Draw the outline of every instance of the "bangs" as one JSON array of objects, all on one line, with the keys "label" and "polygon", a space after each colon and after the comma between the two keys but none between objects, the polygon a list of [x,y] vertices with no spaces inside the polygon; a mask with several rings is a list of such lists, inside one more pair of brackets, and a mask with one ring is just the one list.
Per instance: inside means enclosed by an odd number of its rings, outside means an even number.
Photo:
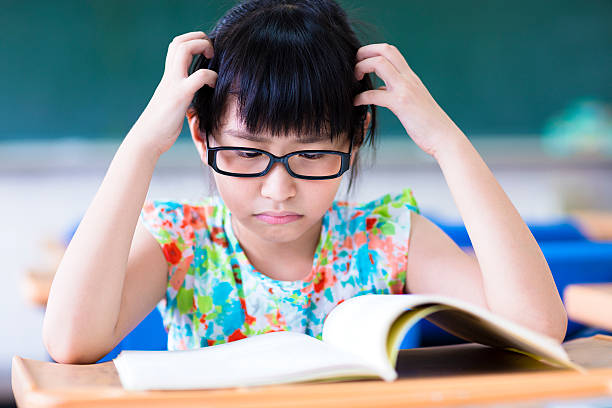
[{"label": "bangs", "polygon": [[223,25],[230,16],[222,20],[209,36],[215,49],[215,56],[210,61],[200,55],[190,72],[205,67],[217,72],[218,77],[215,89],[205,86],[196,93],[193,103],[200,119],[200,130],[213,135],[219,131],[222,119],[231,99],[235,98],[238,117],[251,134],[275,137],[294,135],[298,138],[338,140],[351,137],[357,145],[363,143],[363,124],[368,110],[367,106],[353,106],[354,96],[372,87],[369,76],[360,81],[355,80],[354,71],[359,41],[348,41],[346,34],[347,26],[318,10],[313,9],[308,4],[276,2],[267,6],[254,8],[231,24]]}]

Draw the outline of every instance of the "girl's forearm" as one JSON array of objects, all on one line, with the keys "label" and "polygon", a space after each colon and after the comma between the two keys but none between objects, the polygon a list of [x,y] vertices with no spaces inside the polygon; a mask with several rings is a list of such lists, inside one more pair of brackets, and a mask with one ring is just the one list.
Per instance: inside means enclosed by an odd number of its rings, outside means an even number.
[{"label": "girl's forearm", "polygon": [[546,261],[539,247],[524,222],[479,155],[466,137],[436,102],[397,48],[388,44],[370,44],[358,49],[354,76],[360,81],[367,73],[376,73],[385,83],[384,87],[365,91],[356,96],[354,105],[361,106],[374,104],[388,108],[396,115],[414,142],[425,152],[436,158],[442,170],[472,241],[481,269],[486,298],[490,307],[493,311],[557,338],[563,338],[567,321],[565,311]]},{"label": "girl's forearm", "polygon": [[486,299],[492,311],[562,341],[567,327],[567,316],[547,263],[533,235],[481,157],[465,135],[457,128],[448,135],[448,143],[436,151],[434,155],[443,173],[471,240],[482,274]]},{"label": "girl's forearm", "polygon": [[134,126],[124,140],[115,155],[100,187],[80,223],[68,247],[56,272],[50,292],[43,325],[43,338],[47,348],[55,359],[72,359],[76,356],[87,359],[82,353],[86,352],[90,357],[106,354],[111,343],[119,312],[127,262],[135,229],[158,157],[152,149],[147,149],[141,141],[145,135]]}]

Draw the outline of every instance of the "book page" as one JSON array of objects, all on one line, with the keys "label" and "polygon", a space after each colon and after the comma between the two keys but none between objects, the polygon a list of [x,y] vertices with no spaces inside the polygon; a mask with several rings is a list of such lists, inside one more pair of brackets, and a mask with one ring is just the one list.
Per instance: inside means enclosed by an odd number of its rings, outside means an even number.
[{"label": "book page", "polygon": [[324,342],[357,355],[364,361],[391,375],[398,377],[394,367],[398,344],[391,355],[387,351],[387,344],[392,325],[403,315],[402,324],[396,326],[391,336],[394,342],[400,341],[410,327],[423,317],[428,314],[427,310],[418,309],[406,311],[412,307],[412,302],[417,305],[425,300],[417,295],[375,295],[369,294],[348,299],[334,308],[325,319],[322,338]]},{"label": "book page", "polygon": [[264,385],[303,381],[363,378],[381,378],[382,374],[364,364],[352,355],[337,349],[305,334],[292,332],[271,332],[228,343],[199,349],[175,351],[122,351],[114,361],[123,387],[129,390],[145,390],[198,389]]},{"label": "book page", "polygon": [[408,331],[418,320],[445,308],[443,305],[433,305],[435,306],[420,307],[416,307],[403,313],[394,321],[389,329],[386,344],[386,353],[389,363],[394,367],[396,366],[399,349],[402,341]]},{"label": "book page", "polygon": [[369,294],[352,298],[340,304],[329,314],[324,323],[323,341],[361,356],[365,361],[387,371],[394,365],[402,335],[420,318],[425,317],[445,330],[468,340],[495,347],[505,348],[512,351],[517,351],[552,365],[581,369],[571,362],[560,344],[549,338],[475,305],[459,300],[443,296],[410,294],[402,295],[389,295]]},{"label": "book page", "polygon": [[496,315],[489,319],[487,315],[480,315],[449,306],[425,317],[431,322],[446,331],[463,339],[524,354],[541,362],[560,367],[566,367],[582,371],[581,367],[572,363],[563,348],[555,341],[547,337]]}]

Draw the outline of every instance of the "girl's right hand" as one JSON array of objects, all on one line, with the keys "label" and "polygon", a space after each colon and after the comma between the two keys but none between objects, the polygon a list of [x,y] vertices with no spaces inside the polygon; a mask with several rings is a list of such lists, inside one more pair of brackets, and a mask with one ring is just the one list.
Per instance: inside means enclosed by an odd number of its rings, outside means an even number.
[{"label": "girl's right hand", "polygon": [[196,92],[205,85],[212,87],[216,86],[217,73],[207,69],[201,69],[188,76],[188,70],[192,62],[194,55],[203,54],[209,59],[213,57],[214,52],[212,44],[204,32],[191,32],[175,37],[169,45],[165,63],[165,70],[162,78],[147,106],[133,127],[139,130],[136,137],[142,138],[141,142],[159,156],[168,150],[173,145],[181,131],[186,112]]}]

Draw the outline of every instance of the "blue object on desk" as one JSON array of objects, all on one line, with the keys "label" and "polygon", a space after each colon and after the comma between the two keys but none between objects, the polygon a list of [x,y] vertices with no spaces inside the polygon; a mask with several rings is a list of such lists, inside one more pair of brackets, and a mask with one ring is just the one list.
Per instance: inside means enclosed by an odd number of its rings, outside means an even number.
[{"label": "blue object on desk", "polygon": [[112,360],[123,350],[167,350],[167,334],[163,326],[163,322],[159,312],[156,307],[152,312],[109,353],[97,362],[98,363]]}]

